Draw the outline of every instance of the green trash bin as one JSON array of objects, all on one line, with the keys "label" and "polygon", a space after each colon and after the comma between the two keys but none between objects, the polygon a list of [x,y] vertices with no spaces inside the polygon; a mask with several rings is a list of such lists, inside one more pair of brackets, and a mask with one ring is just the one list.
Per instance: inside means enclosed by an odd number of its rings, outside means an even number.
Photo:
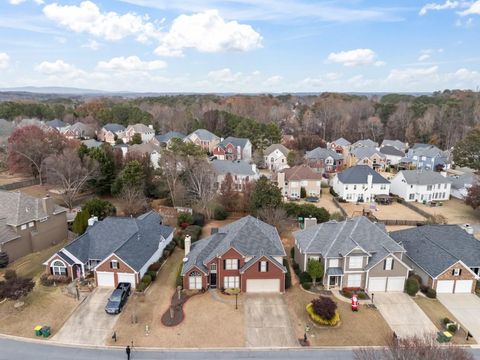
[{"label": "green trash bin", "polygon": [[42,326],[39,325],[35,327],[34,330],[36,336],[42,336]]},{"label": "green trash bin", "polygon": [[51,335],[50,331],[50,327],[46,326],[43,326],[41,332],[43,337],[49,337]]}]

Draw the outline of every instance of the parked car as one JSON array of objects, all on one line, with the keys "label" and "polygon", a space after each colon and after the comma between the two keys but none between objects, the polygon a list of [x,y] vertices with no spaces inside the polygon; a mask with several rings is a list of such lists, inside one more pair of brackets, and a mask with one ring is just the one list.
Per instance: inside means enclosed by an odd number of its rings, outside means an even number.
[{"label": "parked car", "polygon": [[286,198],[290,201],[299,201],[300,199],[300,197],[298,196],[289,196]]},{"label": "parked car", "polygon": [[131,283],[119,283],[116,289],[112,293],[109,299],[105,308],[106,313],[111,314],[119,314],[126,302],[130,293],[131,287]]},{"label": "parked car", "polygon": [[319,202],[319,198],[317,197],[312,196],[305,198],[305,201],[313,203],[315,203]]}]

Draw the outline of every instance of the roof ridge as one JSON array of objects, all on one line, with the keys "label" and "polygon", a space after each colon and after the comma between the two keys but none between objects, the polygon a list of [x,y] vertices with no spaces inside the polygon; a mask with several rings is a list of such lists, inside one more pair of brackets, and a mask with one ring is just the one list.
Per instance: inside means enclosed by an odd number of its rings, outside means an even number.
[{"label": "roof ridge", "polygon": [[[426,233],[422,231],[421,227],[418,227],[419,231],[421,232],[425,239],[426,239],[431,243],[437,247],[443,250],[454,258],[458,261],[462,260],[460,259],[455,255],[453,254],[448,250],[442,246],[433,241]],[[447,224],[450,225],[452,224]],[[432,226],[431,224],[430,226]]]},{"label": "roof ridge", "polygon": [[332,241],[324,256],[328,256],[327,255],[330,251],[333,246],[333,245],[337,240],[340,234],[343,230],[348,221],[348,219],[344,221],[340,229],[340,231],[338,231],[335,237]]}]

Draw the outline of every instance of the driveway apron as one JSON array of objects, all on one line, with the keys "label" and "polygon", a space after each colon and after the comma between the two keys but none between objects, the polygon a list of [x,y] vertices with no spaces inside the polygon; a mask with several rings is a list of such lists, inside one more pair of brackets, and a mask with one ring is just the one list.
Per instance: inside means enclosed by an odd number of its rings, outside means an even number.
[{"label": "driveway apron", "polygon": [[480,339],[480,298],[474,294],[437,294],[438,299],[455,317],[459,321],[460,325],[468,330],[478,342]]}]

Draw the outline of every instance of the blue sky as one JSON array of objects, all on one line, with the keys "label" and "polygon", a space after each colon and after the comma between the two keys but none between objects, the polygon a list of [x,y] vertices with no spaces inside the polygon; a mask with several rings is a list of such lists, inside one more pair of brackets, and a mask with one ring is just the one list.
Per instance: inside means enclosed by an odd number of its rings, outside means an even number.
[{"label": "blue sky", "polygon": [[200,92],[401,91],[433,91],[448,88],[476,89],[480,84],[480,1],[440,0],[365,1],[359,0],[328,1],[312,0],[95,0],[88,1],[44,0],[0,0],[0,88],[24,86],[64,86],[117,91]]}]

